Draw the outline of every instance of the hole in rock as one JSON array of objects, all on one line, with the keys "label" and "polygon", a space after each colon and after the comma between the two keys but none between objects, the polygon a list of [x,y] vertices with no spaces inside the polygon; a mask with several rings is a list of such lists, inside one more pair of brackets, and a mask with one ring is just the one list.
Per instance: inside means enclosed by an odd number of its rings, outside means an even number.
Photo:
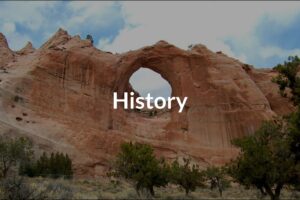
[{"label": "hole in rock", "polygon": [[20,117],[16,117],[17,122],[18,121],[22,121],[23,119]]},{"label": "hole in rock", "polygon": [[[149,109],[145,106],[144,108],[140,110],[136,110],[136,111],[141,113],[146,116],[151,117],[159,116],[159,115],[169,111],[167,108],[167,104],[168,97],[171,97],[172,91],[172,89],[168,81],[163,78],[160,74],[152,70],[147,68],[142,67],[132,74],[129,80],[130,83],[134,91],[138,93],[140,97],[147,97],[148,93],[155,99],[159,97],[163,97],[165,99],[166,103],[166,107],[163,109],[156,109],[158,108]],[[150,104],[154,106],[154,102],[152,99]],[[160,105],[162,105],[162,101],[158,101]]]},{"label": "hole in rock", "polygon": [[138,70],[132,74],[129,81],[134,90],[139,93],[141,97],[146,97],[148,93],[150,93],[152,97],[156,98],[159,97],[163,97],[167,99],[167,98],[171,96],[171,89],[172,91],[170,84],[158,73],[150,69],[142,67]]}]

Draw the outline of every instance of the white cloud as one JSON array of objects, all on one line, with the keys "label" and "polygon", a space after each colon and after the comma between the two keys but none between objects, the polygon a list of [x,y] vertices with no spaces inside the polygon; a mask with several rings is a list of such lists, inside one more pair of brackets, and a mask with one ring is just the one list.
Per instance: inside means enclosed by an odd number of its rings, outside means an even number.
[{"label": "white cloud", "polygon": [[[23,47],[27,41],[27,39],[30,39],[29,35],[34,36],[39,35],[39,38],[35,38],[35,41],[42,42],[48,40],[59,27],[66,29],[71,35],[80,34],[86,34],[85,31],[97,31],[97,29],[104,29],[108,26],[113,26],[113,23],[118,19],[116,15],[118,3],[114,2],[75,1],[67,2],[58,2],[52,1],[50,2],[0,2],[0,31],[4,33],[9,41],[10,45],[12,49],[19,49]],[[23,26],[21,30],[15,29],[17,25]],[[17,35],[21,38],[16,38]]]},{"label": "white cloud", "polygon": [[119,3],[115,2],[110,2],[80,1],[72,1],[67,3],[66,7],[71,13],[68,19],[63,21],[62,23],[67,30],[74,30],[78,34],[81,32],[87,30],[82,30],[82,27],[87,27],[91,28],[98,29],[104,28],[113,24],[118,17],[118,9]]},{"label": "white cloud", "polygon": [[105,49],[106,49],[106,48],[110,43],[110,39],[108,38],[103,38],[99,39],[97,46],[97,48],[101,49],[99,50]]},{"label": "white cloud", "polygon": [[13,50],[19,50],[24,47],[27,43],[28,41],[32,41],[32,40],[28,35],[22,34],[15,32],[13,33],[12,33],[6,36],[6,37],[8,41],[9,47]]},{"label": "white cloud", "polygon": [[1,27],[0,31],[4,33],[8,41],[10,48],[14,50],[18,50],[26,45],[27,41],[32,41],[30,36],[27,34],[18,32],[16,28],[16,24],[21,24],[25,27],[33,32],[38,32],[42,26],[48,26],[52,25],[45,22],[49,19],[44,14],[44,9],[51,10],[58,2],[28,2],[24,3],[18,2],[1,2],[0,13],[0,27]]},{"label": "white cloud", "polygon": [[90,19],[89,23],[95,24],[102,25],[108,22],[109,20],[100,19],[110,11],[112,6],[114,6],[114,2],[87,2],[77,1],[73,1],[68,3],[68,8],[75,14],[68,20],[67,24],[66,22],[67,27],[73,28],[85,22]]},{"label": "white cloud", "polygon": [[[300,13],[300,2],[203,2],[100,2],[73,1],[69,2],[28,2],[24,3],[16,2],[1,2],[0,11],[0,30],[6,35],[12,49],[19,49],[23,47],[27,41],[31,39],[28,35],[16,32],[16,26],[21,24],[27,28],[32,32],[37,33],[46,41],[60,26],[66,29],[72,34],[79,34],[85,31],[91,27],[93,31],[104,29],[109,25],[117,23],[121,14],[125,21],[125,26],[112,41],[112,37],[108,36],[99,39],[97,46],[103,50],[115,52],[123,52],[134,49],[153,44],[160,40],[165,40],[181,48],[186,49],[188,45],[192,44],[201,43],[205,45],[213,51],[222,51],[227,54],[246,62],[251,58],[270,58],[274,56],[283,57],[290,55],[299,54],[299,49],[285,50],[275,46],[262,46],[256,37],[254,32],[257,25],[263,17],[268,17],[272,19],[272,23],[277,23],[282,27],[287,27],[292,23],[296,15]],[[223,39],[233,38],[236,46],[238,50],[233,52]],[[148,84],[159,89],[160,82],[153,82]],[[63,8],[64,12],[57,11],[58,8]],[[118,12],[121,5],[121,13]],[[59,12],[59,16],[53,14]],[[146,77],[144,72],[143,79]]]},{"label": "white cloud", "polygon": [[11,23],[7,22],[2,25],[2,30],[5,35],[11,34],[14,33],[16,28],[14,23]]},{"label": "white cloud", "polygon": [[288,50],[273,46],[271,46],[262,48],[261,47],[260,54],[263,58],[269,58],[274,56],[278,57],[287,58],[288,56],[295,55],[300,55],[300,49],[296,49]]},{"label": "white cloud", "polygon": [[[138,2],[123,2],[122,7],[122,14],[125,19],[125,27],[120,31],[118,36],[109,44],[106,43],[101,47],[108,51],[117,52],[125,52],[129,50],[141,48],[146,45],[151,45],[160,40],[165,40],[181,48],[185,49],[191,44],[201,43],[205,45],[210,49],[214,51],[221,51],[246,63],[250,57],[257,56],[267,57],[275,55],[288,55],[299,51],[288,52],[278,49],[264,49],[254,34],[255,28],[262,18],[267,16],[274,20],[274,22],[284,26],[288,26],[299,12],[300,2]],[[143,91],[156,90],[161,89],[166,91],[164,83],[156,80],[144,71],[137,76],[140,78],[138,87]],[[228,38],[232,38],[240,43],[241,50],[245,53],[234,54],[228,45],[224,41]]]},{"label": "white cloud", "polygon": [[105,25],[116,22],[112,20],[119,14],[117,7],[121,6],[121,14],[125,20],[125,26],[110,44],[106,38],[101,40],[106,43],[100,47],[106,50],[116,52],[123,52],[132,49],[136,49],[146,45],[150,45],[162,39],[174,44],[182,48],[186,48],[189,44],[202,43],[206,45],[211,49],[215,51],[220,50],[232,56],[248,59],[246,55],[234,55],[228,46],[222,40],[227,37],[240,38],[246,38],[247,41],[240,40],[245,47],[244,42],[252,46],[253,41],[250,40],[258,21],[264,16],[271,16],[274,22],[286,26],[293,22],[295,15],[299,13],[300,2],[105,2],[83,1],[73,1],[64,3],[66,15],[57,19],[49,17],[49,13],[55,13],[58,7],[62,6],[62,2],[28,2],[24,3],[16,2],[1,2],[0,18],[5,20],[8,23],[0,26],[3,32],[13,32],[17,23],[24,25],[32,31],[37,33],[43,26],[44,32],[40,35],[45,35],[50,32],[55,31],[60,26],[68,30],[73,34],[81,33],[84,25],[88,24],[88,27],[105,28]]},{"label": "white cloud", "polygon": [[16,2],[2,2],[1,7],[0,18],[9,21],[22,24],[33,31],[37,31],[44,23],[46,18],[47,17],[43,15],[43,10],[48,9],[48,10],[53,8],[57,3],[58,2],[28,2],[24,3]]},{"label": "white cloud", "polygon": [[1,27],[0,31],[5,35],[8,41],[9,47],[13,50],[18,50],[23,47],[24,47],[27,42],[32,40],[31,39],[31,38],[25,34],[21,34],[17,32],[16,31],[16,27],[14,23],[12,22],[5,22]]},{"label": "white cloud", "polygon": [[125,28],[119,32],[119,34],[110,45],[105,45],[105,50],[116,52],[124,52],[132,49],[136,49],[146,45],[150,45],[162,39],[182,48],[186,48],[190,44],[201,43],[206,45],[214,51],[221,50],[231,56],[241,58],[246,61],[247,55],[234,55],[228,46],[223,42],[224,38],[230,37],[237,38],[246,38],[248,45],[253,46],[252,35],[256,25],[263,16],[270,16],[278,23],[283,24],[287,24],[291,22],[296,14],[299,13],[300,2],[123,2],[122,7],[122,13],[125,18],[126,24]]},{"label": "white cloud", "polygon": [[152,96],[156,97],[160,96],[167,97],[171,95],[171,89],[170,85],[166,80],[161,77],[161,75],[147,68],[141,68],[133,74],[130,79],[130,82],[133,87],[136,91],[140,93],[141,96],[146,96],[150,92]]}]

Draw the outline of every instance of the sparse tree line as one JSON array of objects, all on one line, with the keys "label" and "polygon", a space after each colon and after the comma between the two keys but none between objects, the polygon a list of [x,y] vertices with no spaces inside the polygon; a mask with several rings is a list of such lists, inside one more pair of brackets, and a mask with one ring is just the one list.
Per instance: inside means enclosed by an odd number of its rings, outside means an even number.
[{"label": "sparse tree line", "polygon": [[7,177],[9,173],[15,174],[17,170],[19,175],[33,177],[40,176],[44,177],[59,178],[59,177],[72,178],[73,173],[72,166],[72,162],[68,155],[58,152],[54,153],[52,152],[49,157],[45,151],[38,159],[35,159],[32,143],[28,138],[22,137],[13,139],[0,136],[0,167],[1,173],[0,177],[3,178]]},{"label": "sparse tree line", "polygon": [[32,141],[25,137],[11,138],[0,136],[0,199],[10,199],[14,200],[29,199],[49,199],[48,194],[52,193],[59,188],[48,188],[41,191],[32,187],[27,177],[35,177],[40,176],[44,177],[57,178],[61,177],[68,178],[72,178],[73,173],[72,162],[68,155],[57,152],[55,153],[51,153],[49,157],[45,152],[39,157],[35,158]]},{"label": "sparse tree line", "polygon": [[51,152],[50,157],[44,152],[36,161],[29,161],[22,162],[20,163],[19,172],[20,175],[25,175],[31,177],[35,177],[39,176],[44,177],[57,178],[61,177],[68,178],[72,178],[73,173],[72,168],[72,162],[68,155],[66,154],[61,153],[57,152],[55,153]]},{"label": "sparse tree line", "polygon": [[191,159],[185,158],[182,161],[176,160],[170,163],[166,162],[164,158],[156,158],[153,149],[150,145],[130,142],[121,144],[121,150],[117,157],[109,176],[125,178],[133,183],[138,195],[142,192],[147,195],[155,196],[154,187],[164,187],[169,184],[174,184],[179,186],[184,189],[186,195],[193,191],[198,187],[207,187],[218,190],[221,197],[223,191],[230,186],[230,182],[235,182],[246,187],[246,189],[255,188],[261,192],[262,197],[268,195],[273,200],[279,200],[282,188],[287,187],[292,190],[300,191],[300,172],[299,153],[300,143],[296,141],[300,139],[300,112],[296,112],[286,119],[279,119],[263,123],[260,129],[256,131],[254,135],[232,140],[232,144],[241,149],[238,157],[222,167],[211,166],[204,170],[201,170],[198,165],[192,163]]},{"label": "sparse tree line", "polygon": [[121,150],[117,157],[112,169],[108,174],[110,176],[125,178],[133,183],[138,195],[142,192],[145,194],[155,195],[154,187],[163,187],[169,184],[174,184],[179,186],[184,189],[186,195],[193,191],[198,187],[203,187],[208,184],[211,189],[217,189],[221,196],[224,189],[229,186],[229,181],[226,177],[224,168],[210,167],[205,170],[201,170],[198,165],[191,162],[191,159],[185,158],[182,161],[176,160],[171,163],[166,162],[164,158],[159,159],[155,157],[153,148],[149,144],[144,144],[128,142],[121,145]]}]

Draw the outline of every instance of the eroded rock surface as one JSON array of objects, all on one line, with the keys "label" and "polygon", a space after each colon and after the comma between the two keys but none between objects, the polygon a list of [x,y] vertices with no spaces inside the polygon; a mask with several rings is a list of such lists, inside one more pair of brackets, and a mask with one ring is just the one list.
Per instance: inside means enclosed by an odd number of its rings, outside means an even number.
[{"label": "eroded rock surface", "polygon": [[[73,158],[77,175],[92,176],[103,174],[119,149],[120,142],[130,140],[152,144],[155,148],[158,155],[162,155],[170,159],[186,156],[190,156],[203,167],[211,164],[223,164],[236,155],[238,150],[231,146],[230,141],[234,138],[252,134],[260,125],[263,120],[271,119],[275,116],[289,113],[294,109],[289,101],[278,94],[278,87],[270,81],[276,72],[269,70],[259,70],[240,62],[221,53],[214,53],[202,45],[197,45],[189,50],[180,49],[164,41],[160,41],[154,45],[121,54],[114,54],[96,49],[89,40],[83,40],[78,36],[71,37],[66,31],[61,29],[40,48],[35,50],[29,46],[25,48],[23,52],[16,55],[9,49],[3,34],[0,39],[0,51],[1,65],[9,65],[8,72],[0,74],[0,125],[2,133],[10,131],[29,136],[33,138],[41,149],[66,151]],[[173,96],[189,97],[183,113],[179,114],[175,104],[173,110],[150,118],[135,112],[129,112],[122,109],[112,110],[113,92],[118,92],[119,95],[133,90],[129,82],[131,75],[142,66],[147,67],[157,72],[171,84]],[[21,116],[21,121],[15,118]],[[14,55],[16,60],[12,61]]]},{"label": "eroded rock surface", "polygon": [[33,43],[29,42],[19,51],[17,51],[18,54],[23,55],[27,55],[34,52],[35,50],[35,49],[32,44]]},{"label": "eroded rock surface", "polygon": [[0,59],[1,57],[0,62],[0,68],[4,68],[9,62],[13,61],[14,55],[13,51],[9,49],[9,47],[7,41],[5,37],[1,32],[0,35]]}]

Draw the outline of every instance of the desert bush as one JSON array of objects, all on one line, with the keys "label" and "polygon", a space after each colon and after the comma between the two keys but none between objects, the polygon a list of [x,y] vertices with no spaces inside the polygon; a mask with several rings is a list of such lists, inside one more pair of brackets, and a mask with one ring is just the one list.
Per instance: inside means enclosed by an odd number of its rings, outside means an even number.
[{"label": "desert bush", "polygon": [[205,180],[209,182],[211,190],[216,189],[219,191],[220,197],[222,197],[222,194],[224,190],[230,186],[230,182],[227,178],[226,180],[226,171],[224,168],[211,166],[212,167],[208,167],[205,171],[202,172]]},{"label": "desert bush", "polygon": [[[292,153],[295,159],[295,161],[299,166],[300,164],[300,107],[298,107],[298,111],[291,114],[287,117],[286,118],[286,123],[288,128],[289,138],[289,146]],[[300,190],[300,185],[298,187]]]},{"label": "desert bush", "polygon": [[13,139],[9,138],[5,138],[4,136],[0,136],[0,158],[1,156],[0,163],[0,177],[5,178],[9,172],[9,171],[15,167],[20,163],[26,160],[31,160],[33,155],[32,146],[32,144],[30,140],[26,138],[22,137]]},{"label": "desert bush", "polygon": [[300,59],[296,56],[289,56],[287,62],[286,60],[283,64],[279,64],[273,68],[280,73],[279,74],[279,75],[273,79],[273,82],[277,83],[279,87],[281,95],[282,93],[282,95],[286,94],[284,92],[286,88],[290,88],[293,96],[292,95],[292,99],[296,105],[300,103],[300,77],[297,75],[300,69]]},{"label": "desert bush", "polygon": [[290,142],[291,142],[289,132],[284,123],[277,121],[278,122],[271,121],[269,122],[265,122],[255,134],[247,137],[236,139],[232,142],[235,146],[240,148],[241,152],[237,159],[231,162],[228,166],[228,172],[237,182],[247,187],[253,186],[260,190],[262,194],[268,194],[272,200],[279,199],[282,188],[286,185],[294,185],[299,183],[299,166],[295,159],[295,154],[291,151]]},{"label": "desert bush", "polygon": [[73,191],[71,187],[67,186],[67,185],[60,182],[51,182],[46,185],[46,190],[48,194],[50,200],[51,199],[72,199],[74,195],[73,196]]},{"label": "desert bush", "polygon": [[172,163],[170,173],[170,178],[171,182],[182,187],[185,191],[185,194],[188,195],[190,191],[194,191],[197,187],[203,186],[203,178],[202,174],[199,169],[198,165],[192,164],[190,163],[190,159],[183,158],[183,162],[184,161],[183,165],[180,165],[178,161],[176,160]]},{"label": "desert bush", "polygon": [[300,171],[299,173],[300,167],[300,109],[299,105],[300,101],[300,79],[299,75],[300,69],[300,61],[299,57],[295,56],[290,56],[287,61],[285,61],[283,65],[282,63],[273,68],[278,71],[279,75],[272,80],[278,84],[281,91],[283,91],[287,88],[291,89],[293,103],[298,107],[298,111],[291,113],[288,117],[287,115],[284,121],[287,127],[287,133],[288,147],[294,160],[295,165],[298,166],[298,172],[294,175],[293,186],[295,190],[299,190],[300,186]]},{"label": "desert bush", "polygon": [[168,182],[168,167],[163,159],[158,160],[154,155],[152,147],[146,144],[142,144],[129,142],[130,143],[123,143],[121,146],[121,152],[117,156],[117,158],[114,164],[114,170],[113,175],[118,177],[122,177],[133,182],[138,195],[140,195],[140,191],[146,190],[148,192],[154,197],[154,187],[158,187],[165,186]]},{"label": "desert bush", "polygon": [[38,192],[39,190],[36,188],[32,187],[28,180],[23,177],[13,176],[9,177],[7,177],[1,180],[0,187],[1,187],[2,195],[1,199],[16,200],[35,199],[39,200],[46,199],[48,198],[46,190],[45,190]]}]

